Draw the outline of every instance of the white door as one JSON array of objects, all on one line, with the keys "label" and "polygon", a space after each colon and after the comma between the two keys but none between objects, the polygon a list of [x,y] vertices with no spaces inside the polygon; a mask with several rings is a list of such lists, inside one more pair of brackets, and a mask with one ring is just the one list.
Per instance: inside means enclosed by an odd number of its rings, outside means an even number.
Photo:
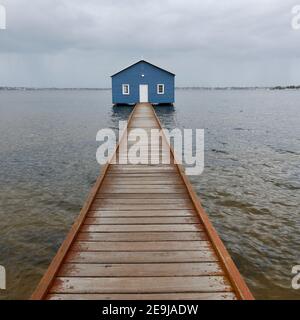
[{"label": "white door", "polygon": [[148,102],[148,85],[140,85],[139,88],[139,92],[140,102]]}]

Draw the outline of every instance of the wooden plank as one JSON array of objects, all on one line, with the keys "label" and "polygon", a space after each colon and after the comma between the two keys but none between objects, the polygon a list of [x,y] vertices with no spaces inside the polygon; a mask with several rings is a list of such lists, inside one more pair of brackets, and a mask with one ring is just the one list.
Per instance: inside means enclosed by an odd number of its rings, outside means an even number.
[{"label": "wooden plank", "polygon": [[[137,142],[128,142],[127,147],[123,145],[123,149],[119,151],[116,155],[118,156],[120,155],[125,156],[133,154],[134,155],[139,155],[143,154],[144,155],[148,155],[154,153],[160,153],[171,154],[169,149],[166,149],[168,148],[157,145],[145,144],[144,145],[138,144],[135,143]],[[122,163],[118,164],[118,163],[115,165],[122,165]],[[164,165],[169,165],[171,164],[169,163],[168,163]],[[130,149],[133,148],[135,149]]]},{"label": "wooden plank", "polygon": [[[158,152],[163,152],[167,154],[170,154],[170,150],[167,148],[163,146],[154,143],[153,145],[151,144],[136,144],[136,142],[131,143],[129,142],[126,149],[126,146],[124,146],[123,150],[119,150],[121,151],[117,153],[118,155],[121,154],[125,156],[128,154],[136,154],[136,153],[140,154],[140,152],[144,154],[155,152],[160,153]],[[133,148],[135,149],[130,149]]]},{"label": "wooden plank", "polygon": [[104,182],[105,185],[129,185],[127,184],[134,185],[141,185],[139,186],[148,185],[158,185],[156,184],[165,185],[182,185],[181,181],[178,179],[162,179],[150,177],[140,178],[130,177],[132,178],[128,177],[127,178],[119,179],[120,178],[108,179],[106,178]]},{"label": "wooden plank", "polygon": [[[138,147],[135,143],[131,144],[129,143],[127,147],[127,149],[121,151],[116,154],[115,156],[119,158],[121,157],[125,158],[130,159],[130,161],[137,161],[141,158],[148,158],[152,156],[152,158],[157,155],[162,154],[168,157],[169,159],[171,154],[169,150],[166,150],[160,147],[144,146],[138,145]],[[126,165],[130,165],[135,166],[139,164],[137,163],[118,163],[118,162],[114,164],[115,166]],[[157,165],[171,166],[175,164],[170,162],[164,163],[160,162]],[[147,166],[156,165],[156,164],[156,163],[147,162],[142,164],[143,166]],[[133,156],[132,160],[131,158],[132,154]],[[135,149],[130,149],[133,148]]]},{"label": "wooden plank", "polygon": [[[138,164],[141,165],[147,163],[151,163],[151,162],[155,163],[161,161],[170,161],[170,163],[174,163],[173,159],[172,158],[169,160],[162,160],[165,159],[169,159],[165,157],[163,159],[161,155],[154,155],[154,154],[151,156],[146,156],[140,157],[136,160],[134,159],[130,159],[126,157],[121,157],[116,158],[114,159],[118,159],[113,161],[118,161],[124,163],[125,163],[128,165]],[[150,174],[149,173],[153,174],[152,172],[148,171],[144,173],[146,174]],[[160,170],[158,173],[167,173]],[[131,173],[131,171],[127,171],[129,172],[124,172],[127,173]],[[135,173],[137,173],[137,171],[132,171]],[[115,172],[116,171],[112,172],[114,174]],[[120,173],[120,171],[117,172]],[[122,173],[124,173],[123,170]]]},{"label": "wooden plank", "polygon": [[235,294],[232,292],[220,292],[198,293],[186,293],[182,292],[180,293],[169,293],[163,294],[159,293],[149,294],[103,294],[52,294],[48,295],[47,299],[50,300],[163,300],[161,301],[168,300],[236,300]]},{"label": "wooden plank", "polygon": [[[149,199],[151,196],[151,199],[178,199],[178,195],[173,193],[168,193],[158,194],[160,193],[152,194],[138,194],[134,193],[126,194],[116,194],[102,193],[98,193],[96,196],[95,200],[98,199]],[[189,200],[190,199],[188,195],[189,194],[184,194],[180,196],[180,200],[181,199]]]},{"label": "wooden plank", "polygon": [[[136,122],[131,125],[132,130],[133,129],[140,129],[141,127],[145,130],[146,129],[159,129],[159,127],[155,124],[153,123],[155,122],[150,123],[140,122]],[[135,142],[138,140],[133,137],[129,137],[129,141]]]},{"label": "wooden plank", "polygon": [[137,173],[131,172],[123,173],[119,173],[111,172],[111,171],[107,173],[106,177],[110,179],[119,178],[123,178],[121,179],[128,178],[135,178],[133,177],[140,178],[165,178],[170,177],[170,174],[167,172],[163,172],[155,173],[151,172],[143,173]]},{"label": "wooden plank", "polygon": [[146,181],[152,181],[156,182],[157,181],[158,183],[166,181],[174,181],[179,182],[182,186],[183,184],[181,178],[180,180],[180,176],[178,173],[172,174],[168,172],[157,173],[153,172],[151,176],[150,172],[146,173],[132,172],[124,172],[119,174],[121,175],[115,175],[113,171],[109,171],[106,177],[105,182],[109,182],[108,183],[112,182],[111,176],[112,177],[113,177],[115,182],[116,181],[120,182],[125,181],[137,181],[143,183]]},{"label": "wooden plank", "polygon": [[[161,147],[147,146],[143,146],[134,144],[130,145],[130,142],[127,147],[127,149],[121,151],[116,154],[116,156],[121,157],[119,156],[127,158],[127,156],[132,155],[134,155],[134,159],[137,155],[137,157],[141,157],[143,156],[147,158],[148,156],[160,154],[168,155],[170,156],[171,154],[169,150],[165,150],[165,149]],[[168,166],[173,165],[169,163],[163,164],[165,163],[159,163],[158,164]],[[121,165],[125,165],[122,163],[118,164],[115,164],[116,166]],[[143,165],[151,165],[151,161],[150,163],[146,163]],[[135,148],[133,152],[131,148]],[[137,164],[133,164],[131,165],[135,165]]]},{"label": "wooden plank", "polygon": [[176,173],[175,169],[169,170],[159,170],[161,169],[153,170],[145,170],[147,169],[139,170],[135,170],[137,169],[132,170],[128,170],[124,169],[124,170],[119,169],[117,170],[113,170],[109,173],[114,174],[123,174],[132,175],[141,174],[151,176],[157,174],[157,175],[164,174],[166,175],[171,173],[172,172]]},{"label": "wooden plank", "polygon": [[176,171],[176,166],[167,164],[166,165],[162,164],[156,165],[130,165],[116,164],[112,164],[110,168],[111,171],[118,170],[147,170],[151,171],[156,170],[168,170],[170,169]]},{"label": "wooden plank", "polygon": [[[171,163],[172,158],[170,154],[160,151],[156,151],[148,150],[150,151],[142,150],[137,151],[139,152],[135,152],[132,156],[131,152],[125,153],[119,153],[121,154],[115,156],[113,160],[119,159],[120,161],[123,165],[127,165],[128,167],[132,166],[141,165],[155,165],[158,163],[162,163],[162,159],[164,159],[164,162],[173,165],[175,164],[173,160]],[[172,169],[168,169],[167,172],[171,170]],[[166,169],[163,169],[159,171],[162,171]],[[136,170],[142,170],[140,169],[142,168],[138,169]]]},{"label": "wooden plank", "polygon": [[56,279],[50,293],[119,293],[161,293],[196,292],[223,292],[230,291],[231,287],[223,276],[204,276],[200,277],[161,277],[127,278],[82,278],[60,277]]},{"label": "wooden plank", "polygon": [[[169,159],[165,157],[163,158],[159,155],[152,155],[152,157],[148,156],[139,157],[137,160],[133,159],[129,159],[126,157],[119,157],[114,159],[114,161],[125,163],[128,165],[131,165],[136,164],[140,165],[153,162],[154,163],[159,161],[163,161],[162,159]],[[174,163],[172,158],[169,160],[163,160],[169,162]],[[150,174],[149,173],[153,174],[152,172],[148,171],[144,173],[146,174]],[[167,173],[165,172],[160,170],[158,173]],[[129,172],[124,172],[127,173],[131,173],[131,171],[127,171]],[[132,171],[135,173],[137,173],[137,171]],[[114,170],[112,173],[116,173]],[[120,171],[116,172],[119,173],[120,173]],[[124,173],[123,170],[122,173]]]},{"label": "wooden plank", "polygon": [[158,184],[163,186],[166,187],[170,185],[178,186],[182,186],[182,184],[179,180],[175,179],[166,179],[162,178],[160,179],[157,177],[152,177],[138,178],[134,177],[120,178],[114,177],[116,178],[106,179],[105,180],[104,184],[107,186],[125,186],[132,185],[132,186],[136,185],[144,187],[145,186],[158,185]]},{"label": "wooden plank", "polygon": [[135,264],[77,264],[67,263],[63,265],[58,275],[60,277],[152,277],[179,276],[198,276],[211,275],[209,276],[223,275],[223,271],[218,263],[205,263],[179,263]]},{"label": "wooden plank", "polygon": [[[152,154],[153,152],[158,153],[163,152],[167,154],[171,154],[170,153],[169,149],[162,147],[158,145],[138,145],[134,144],[132,145],[135,146],[134,152],[135,151],[139,153],[148,154],[148,152]],[[127,156],[127,155],[132,153],[132,151],[130,149],[130,144],[128,144],[128,148],[124,150],[117,153],[117,155],[122,155]]]},{"label": "wooden plank", "polygon": [[116,198],[110,199],[112,198],[106,197],[108,198],[103,198],[100,200],[96,200],[98,199],[97,197],[94,203],[95,204],[101,203],[101,205],[108,205],[106,206],[118,204],[124,205],[122,204],[130,205],[149,204],[149,205],[154,204],[171,204],[178,205],[176,204],[185,205],[189,205],[190,201],[187,199],[167,199],[161,198],[157,199],[153,199],[149,196],[142,199],[138,199],[132,198],[127,199],[124,197],[120,199]]},{"label": "wooden plank", "polygon": [[152,188],[134,188],[133,186],[129,188],[125,188],[117,187],[119,188],[111,187],[107,187],[105,188],[105,192],[109,193],[113,193],[117,194],[122,193],[126,194],[129,193],[149,194],[164,193],[169,193],[171,192],[182,195],[182,194],[186,194],[186,190],[185,190],[181,188],[171,188],[164,188],[158,189],[157,186],[153,186]]},{"label": "wooden plank", "polygon": [[200,251],[212,249],[211,245],[206,241],[186,241],[178,242],[180,241],[152,242],[98,242],[91,242],[77,241],[73,244],[72,249],[74,251],[92,251],[103,252],[107,251],[111,252],[116,251],[120,252],[123,251],[132,252],[137,251],[141,252],[158,251]]},{"label": "wooden plank", "polygon": [[[128,163],[122,163],[122,165],[129,165],[128,168],[131,168],[131,166],[141,165],[145,166],[147,165],[151,165],[156,166],[156,163],[154,163],[154,160],[145,162],[143,163],[137,163],[142,159],[154,159],[159,156],[163,156],[162,155],[166,157],[166,159],[171,159],[170,153],[165,151],[161,149],[150,148],[144,147],[146,148],[138,147],[134,146],[134,152],[131,151],[130,146],[127,151],[121,152],[116,155],[116,157],[126,159],[130,160],[129,161]],[[164,165],[167,166],[167,165],[171,167],[174,163],[168,163]],[[160,163],[163,165],[161,161],[157,165]],[[157,166],[157,169],[161,167]],[[174,169],[177,167],[172,167]],[[142,168],[137,168],[140,169],[144,169]]]},{"label": "wooden plank", "polygon": [[90,263],[103,264],[101,263],[109,264],[118,263],[116,264],[129,263],[153,263],[196,262],[216,262],[217,258],[213,251],[206,250],[208,251],[187,251],[153,252],[152,250],[150,255],[149,252],[86,252],[70,251],[67,257],[66,262],[73,263]]},{"label": "wooden plank", "polygon": [[97,203],[92,205],[91,210],[93,211],[97,211],[101,210],[106,211],[116,211],[114,210],[122,211],[126,211],[130,210],[135,211],[142,211],[147,210],[145,211],[153,210],[153,211],[157,210],[161,211],[162,210],[190,210],[194,209],[193,205],[190,204],[186,205],[160,204],[156,205],[148,205],[150,204],[143,205],[139,204],[134,206],[130,205],[124,205],[126,204],[120,205],[116,204],[107,206],[108,205],[102,205],[101,203]]},{"label": "wooden plank", "polygon": [[156,173],[158,174],[162,173],[166,174],[167,173],[176,172],[175,169],[154,169],[148,168],[150,169],[139,169],[141,170],[133,169],[127,169],[123,168],[125,169],[115,169],[110,172],[113,174],[143,174],[148,175],[146,174],[152,175]]},{"label": "wooden plank", "polygon": [[[120,191],[126,190],[130,190],[131,192],[136,191],[136,193],[140,193],[138,191],[141,189],[146,192],[149,193],[158,193],[157,188],[161,190],[168,191],[168,193],[173,193],[177,191],[178,190],[182,191],[186,191],[186,189],[181,185],[158,185],[160,184],[152,185],[124,185],[112,185],[106,184],[106,185],[102,187],[102,191],[104,188],[106,193],[109,193],[115,190],[122,190]],[[155,189],[156,192],[151,191]]]},{"label": "wooden plank", "polygon": [[156,241],[184,241],[203,240],[207,239],[206,233],[202,232],[148,232],[134,233],[130,232],[114,233],[84,233],[78,233],[78,240],[87,241],[110,241],[108,242],[115,241],[134,241],[132,242],[139,241],[151,241],[149,242]]},{"label": "wooden plank", "polygon": [[194,211],[192,210],[156,210],[150,211],[152,210],[134,211],[126,210],[114,211],[91,211],[90,209],[88,216],[91,217],[145,217],[194,217],[196,216]]},{"label": "wooden plank", "polygon": [[124,165],[124,166],[116,168],[112,168],[111,171],[112,173],[116,173],[116,172],[120,173],[129,172],[140,173],[144,173],[151,172],[149,173],[168,172],[176,172],[176,167],[171,167],[167,166],[167,167],[152,166],[142,167],[142,165],[140,165],[141,167],[129,165]]},{"label": "wooden plank", "polygon": [[107,224],[112,225],[122,225],[120,224],[134,225],[139,224],[137,225],[146,224],[198,224],[199,222],[199,218],[195,216],[196,217],[127,217],[119,217],[121,218],[114,217],[110,218],[102,217],[89,217],[85,220],[85,224],[90,225],[103,225]]},{"label": "wooden plank", "polygon": [[[124,165],[128,165],[128,168],[131,168],[131,166],[141,165],[145,166],[148,165],[156,165],[156,163],[154,163],[155,159],[159,157],[160,156],[164,156],[166,160],[167,159],[172,159],[169,152],[165,152],[164,150],[143,148],[139,147],[138,149],[135,149],[134,153],[129,149],[126,153],[126,151],[115,156],[118,158],[126,159],[129,161],[121,164]],[[152,161],[148,161],[143,163],[140,163],[141,159],[153,159]],[[174,163],[168,162],[168,165],[174,165]],[[158,165],[157,169],[161,168]],[[161,161],[157,164],[162,163]],[[143,168],[139,168],[137,169],[141,169]],[[174,169],[177,167],[173,168]]]},{"label": "wooden plank", "polygon": [[202,225],[198,224],[187,224],[175,225],[177,224],[169,225],[161,225],[150,224],[146,225],[83,225],[80,232],[153,232],[157,231],[162,232],[191,232],[203,230]]}]

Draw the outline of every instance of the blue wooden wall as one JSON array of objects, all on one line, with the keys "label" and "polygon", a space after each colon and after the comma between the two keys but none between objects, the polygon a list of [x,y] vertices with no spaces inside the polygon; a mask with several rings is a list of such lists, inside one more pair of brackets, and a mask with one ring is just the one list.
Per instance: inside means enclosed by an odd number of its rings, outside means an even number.
[{"label": "blue wooden wall", "polygon": [[[175,103],[175,76],[168,72],[158,68],[144,61],[142,61],[136,64],[113,76],[112,77],[112,92],[113,104],[135,104],[139,102],[139,84],[148,84],[148,90],[149,102],[154,104]],[[130,84],[130,95],[123,95],[122,90],[122,84]],[[165,84],[165,94],[157,94],[157,84]]]}]

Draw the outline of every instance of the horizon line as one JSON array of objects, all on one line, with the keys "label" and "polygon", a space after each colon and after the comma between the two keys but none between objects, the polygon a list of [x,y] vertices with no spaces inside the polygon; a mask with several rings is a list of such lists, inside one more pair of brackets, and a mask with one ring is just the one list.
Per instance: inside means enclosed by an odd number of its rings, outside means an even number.
[{"label": "horizon line", "polygon": [[[196,85],[192,86],[178,86],[174,88],[177,89],[205,89],[209,90],[218,89],[300,89],[300,85],[286,85],[264,86],[199,86]],[[1,86],[0,84],[0,90],[112,90],[112,88],[110,87],[46,87],[24,86]]]}]

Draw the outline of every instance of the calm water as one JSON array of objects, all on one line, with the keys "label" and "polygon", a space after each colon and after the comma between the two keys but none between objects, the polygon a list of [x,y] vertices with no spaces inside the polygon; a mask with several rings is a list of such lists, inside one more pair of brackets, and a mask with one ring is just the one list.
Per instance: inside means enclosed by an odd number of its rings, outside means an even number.
[{"label": "calm water", "polygon": [[[300,292],[291,288],[291,270],[293,265],[300,264],[300,211],[300,91],[208,91],[178,90],[176,107],[157,108],[158,114],[166,128],[205,128],[205,171],[200,177],[191,177],[192,182],[215,226],[256,298],[300,298]],[[96,132],[103,127],[117,128],[118,120],[127,118],[132,108],[111,108],[110,91],[58,91],[0,92],[0,264],[6,267],[8,275],[8,290],[0,293],[0,299],[20,299],[29,297],[52,259],[78,213],[99,172],[95,157],[97,145],[95,140]]]}]

